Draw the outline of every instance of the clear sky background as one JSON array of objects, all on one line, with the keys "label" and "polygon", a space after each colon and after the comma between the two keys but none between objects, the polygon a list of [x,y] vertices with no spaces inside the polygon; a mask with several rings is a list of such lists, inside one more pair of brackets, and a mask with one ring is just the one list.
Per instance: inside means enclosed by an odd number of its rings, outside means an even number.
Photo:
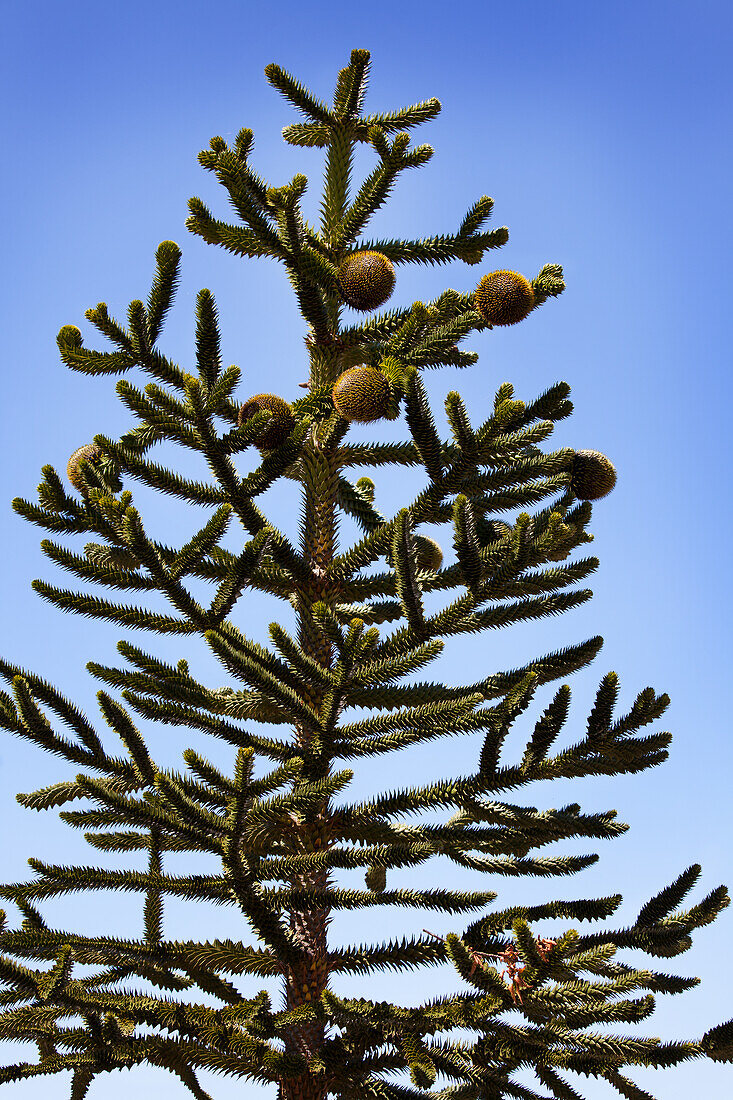
[{"label": "clear sky background", "polygon": [[[603,450],[619,467],[618,487],[596,507],[592,527],[601,567],[592,582],[595,600],[560,619],[453,643],[435,672],[449,683],[471,680],[600,632],[606,645],[593,667],[573,677],[574,707],[568,741],[581,730],[600,676],[612,667],[620,674],[624,706],[648,683],[673,697],[663,725],[676,735],[667,764],[638,776],[562,783],[519,796],[543,807],[578,801],[586,812],[614,807],[632,828],[614,842],[557,846],[560,852],[601,851],[600,863],[570,881],[492,880],[501,904],[623,893],[613,927],[632,922],[642,904],[694,861],[704,874],[690,901],[733,878],[731,852],[730,601],[730,227],[731,7],[724,2],[488,3],[253,4],[224,0],[134,0],[118,5],[7,0],[3,6],[2,333],[1,651],[6,658],[41,673],[93,712],[96,685],[84,668],[87,659],[113,660],[119,630],[44,606],[28,587],[37,575],[63,583],[37,547],[41,534],[11,512],[13,495],[33,496],[44,462],[63,470],[70,452],[100,431],[117,435],[130,423],[110,381],[70,373],[59,361],[54,338],[62,323],[78,323],[94,347],[83,310],[103,299],[122,318],[131,299],[146,296],[157,242],[171,237],[183,246],[183,280],[161,347],[183,365],[192,361],[194,295],[204,285],[216,294],[222,322],[224,360],[244,368],[242,397],[268,388],[292,398],[305,375],[304,328],[282,270],[268,261],[239,261],[185,232],[186,200],[196,194],[227,218],[225,194],[195,160],[214,133],[231,139],[243,124],[256,131],[255,167],[275,185],[303,170],[311,180],[305,206],[317,210],[323,154],[285,146],[279,131],[297,116],[264,80],[263,66],[275,60],[326,99],[352,47],[372,50],[371,112],[439,96],[444,112],[414,134],[437,150],[429,166],[406,176],[368,235],[425,236],[454,231],[471,202],[485,192],[496,198],[493,224],[510,226],[509,244],[478,267],[400,268],[394,305],[433,297],[449,285],[468,292],[483,272],[507,266],[533,277],[545,262],[563,263],[569,289],[517,327],[477,335],[463,345],[481,353],[479,363],[460,374],[448,368],[426,376],[436,409],[449,389],[460,388],[475,419],[486,416],[498,384],[509,379],[526,400],[561,378],[572,385],[576,414],[557,428],[556,444]],[[16,804],[14,794],[67,778],[74,769],[5,734],[0,743],[4,881],[26,878],[28,855],[59,863],[104,860],[52,814],[36,815]],[[678,959],[635,961],[704,980],[680,998],[663,998],[638,1033],[692,1039],[732,1015],[732,910],[727,911]],[[56,926],[124,935],[140,933],[140,899],[75,896],[46,910]],[[659,1100],[731,1095],[733,1068],[697,1061],[666,1072],[631,1072]],[[395,785],[470,768],[477,744],[456,742],[396,761],[388,780]],[[236,916],[181,905],[169,907],[168,935],[183,939],[245,934]],[[171,1100],[185,1094],[176,1077],[147,1069],[97,1078],[90,1100],[128,1096],[130,1087]],[[334,937],[364,940],[423,925],[440,934],[456,925],[447,918],[405,915],[391,928],[377,910],[334,926]],[[352,993],[416,1000],[452,985],[448,971],[433,970],[420,977],[352,982]],[[152,534],[181,543],[201,518],[140,493],[136,496]],[[213,684],[226,682],[204,652],[136,635],[130,640],[172,656],[190,655],[193,670]],[[5,1087],[8,1100],[62,1100],[69,1081],[54,1076]],[[189,740],[171,728],[149,732],[157,758],[176,767]],[[238,613],[246,631],[261,639],[278,609],[254,598]],[[386,512],[404,503],[408,480],[382,476],[377,501]],[[293,530],[293,497],[271,493],[272,518]],[[361,771],[354,791],[375,790],[387,771],[382,761]],[[241,1083],[207,1076],[215,1100],[243,1095]],[[578,1092],[592,1100],[617,1093],[580,1078]],[[206,745],[212,758],[225,764],[228,751]],[[508,747],[509,755],[524,748],[518,733]]]}]

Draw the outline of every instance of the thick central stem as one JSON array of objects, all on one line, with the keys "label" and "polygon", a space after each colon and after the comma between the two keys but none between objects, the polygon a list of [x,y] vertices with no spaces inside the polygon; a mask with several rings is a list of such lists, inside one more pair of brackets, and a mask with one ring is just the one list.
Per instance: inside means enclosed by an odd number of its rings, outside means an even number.
[{"label": "thick central stem", "polygon": [[[315,426],[301,453],[303,496],[303,513],[301,549],[308,571],[308,582],[299,588],[297,611],[299,643],[307,655],[328,668],[332,663],[331,646],[312,617],[312,608],[318,601],[333,602],[328,572],[336,551],[336,505],[338,474],[335,443],[324,442],[322,425]],[[323,908],[293,908],[290,912],[290,926],[303,951],[303,962],[287,972],[285,985],[286,1005],[289,1010],[318,1000],[329,983],[327,935],[329,912]],[[293,852],[312,853],[326,851],[330,840],[328,824],[329,806],[325,801],[320,808],[302,816],[294,825]],[[330,756],[321,743],[315,743],[306,729],[298,726],[295,733],[304,758],[304,780],[324,778],[330,771]],[[286,1050],[311,1058],[322,1050],[325,1038],[324,1026],[317,1021],[292,1027],[285,1038]],[[324,1075],[307,1072],[298,1077],[283,1081],[280,1092],[282,1100],[324,1100],[328,1088]],[[325,890],[330,884],[330,872],[326,868],[292,876],[291,887],[300,890]],[[304,689],[309,704],[318,711],[322,702],[322,689]],[[312,366],[311,379],[323,372],[323,361]]]}]

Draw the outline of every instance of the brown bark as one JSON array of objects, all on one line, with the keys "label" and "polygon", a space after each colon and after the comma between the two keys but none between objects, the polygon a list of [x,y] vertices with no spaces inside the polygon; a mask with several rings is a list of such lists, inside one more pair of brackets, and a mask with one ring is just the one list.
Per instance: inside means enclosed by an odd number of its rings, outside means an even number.
[{"label": "brown bark", "polygon": [[[336,551],[336,500],[338,473],[334,447],[324,448],[315,429],[304,447],[301,460],[304,469],[302,553],[309,570],[309,583],[298,592],[298,640],[306,653],[325,667],[332,665],[331,647],[312,618],[312,607],[317,601],[333,602],[335,594],[329,590],[328,570]],[[285,979],[285,1002],[288,1010],[319,999],[329,982],[327,934],[330,913],[323,909],[296,909],[290,911],[290,927],[305,953],[301,965],[289,969]],[[293,833],[293,852],[323,851],[330,843],[329,808],[325,803],[319,811],[300,821]],[[322,1052],[326,1030],[319,1021],[292,1027],[285,1036],[286,1051],[311,1059]],[[328,1085],[324,1075],[306,1071],[298,1077],[282,1080],[280,1088],[280,1100],[325,1100]],[[300,727],[295,733],[307,759],[303,777],[311,780],[325,777],[330,771],[330,759],[314,752],[307,731]],[[329,872],[325,870],[291,877],[291,886],[296,889],[326,889],[330,884]],[[314,690],[308,693],[308,703],[318,710],[323,694]],[[324,364],[312,364],[311,383],[323,372]]]}]

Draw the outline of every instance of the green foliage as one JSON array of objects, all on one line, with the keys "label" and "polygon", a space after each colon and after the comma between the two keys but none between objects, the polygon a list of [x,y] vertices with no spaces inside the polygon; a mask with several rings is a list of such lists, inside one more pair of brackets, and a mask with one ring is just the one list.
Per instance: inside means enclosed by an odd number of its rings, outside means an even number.
[{"label": "green foliage", "polygon": [[[618,677],[605,674],[581,738],[562,743],[571,712],[571,687],[562,682],[536,718],[530,712],[545,685],[564,680],[595,659],[599,636],[461,686],[415,679],[453,637],[563,613],[592,595],[579,586],[599,562],[570,556],[590,539],[591,504],[573,499],[573,450],[541,448],[572,408],[567,382],[559,382],[534,399],[502,383],[484,423],[475,424],[456,390],[445,399],[450,438],[440,432],[421,371],[445,365],[468,367],[478,354],[458,347],[468,335],[488,329],[470,294],[448,289],[433,301],[406,304],[342,328],[338,268],[352,252],[377,251],[399,270],[402,264],[476,263],[507,240],[506,228],[486,229],[494,200],[481,195],[454,233],[413,240],[365,240],[363,231],[407,170],[428,163],[431,147],[410,145],[410,130],[441,110],[435,99],[391,112],[363,115],[370,54],[356,49],[339,74],[330,106],[275,64],[266,67],[267,80],[304,116],[282,132],[291,145],[326,150],[319,230],[307,224],[301,206],[305,175],[273,188],[252,168],[253,133],[244,127],[231,144],[216,136],[198,159],[222,184],[242,225],[228,225],[192,198],[188,228],[236,255],[282,263],[308,327],[309,393],[293,403],[286,437],[259,453],[273,415],[265,408],[240,424],[239,367],[222,368],[218,309],[209,289],[196,296],[194,374],[167,359],[157,344],[179,280],[180,248],[169,240],[158,246],[151,291],[130,304],[124,326],[100,303],[85,314],[114,350],[92,351],[74,325],[61,328],[57,346],[67,367],[94,376],[138,371],[144,382],[119,379],[116,391],[134,421],[118,440],[96,435],[100,461],[82,466],[80,495],[69,494],[54,467],[45,465],[37,502],[17,499],[16,512],[56,536],[85,535],[83,554],[44,539],[44,554],[80,581],[135,595],[133,604],[35,581],[37,593],[63,610],[158,634],[196,636],[208,645],[228,682],[215,687],[194,678],[185,659],[172,664],[123,639],[120,668],[90,662],[105,732],[40,676],[1,660],[0,726],[74,765],[67,779],[17,797],[27,809],[54,809],[100,853],[146,853],[142,871],[30,861],[34,878],[0,887],[21,915],[20,928],[0,924],[0,1039],[35,1042],[39,1060],[0,1068],[0,1083],[71,1070],[71,1100],[84,1100],[97,1074],[147,1063],[170,1069],[197,1100],[208,1100],[196,1074],[202,1070],[279,1086],[282,1100],[324,1100],[327,1093],[367,1100],[540,1097],[515,1081],[515,1070],[530,1067],[553,1098],[578,1098],[566,1071],[602,1078],[626,1098],[648,1096],[621,1071],[634,1066],[670,1066],[693,1057],[733,1060],[733,1023],[720,1024],[696,1042],[672,1043],[608,1030],[648,1019],[658,993],[680,993],[698,981],[615,961],[619,948],[672,959],[729,903],[724,886],[681,910],[701,871],[695,864],[647,901],[631,927],[609,928],[621,895],[495,909],[497,876],[559,877],[580,872],[598,859],[596,852],[544,855],[547,844],[613,838],[627,829],[612,810],[583,814],[576,802],[548,811],[503,800],[512,791],[551,778],[635,774],[665,760],[671,735],[639,732],[663,714],[670,700],[649,687],[617,718]],[[345,800],[354,773],[342,763],[478,733],[476,765],[466,775],[403,783],[356,803]],[[371,366],[389,380],[389,418],[404,417],[407,439],[352,443],[331,395],[335,379],[358,364]],[[142,936],[124,939],[48,927],[40,908],[49,899],[96,890],[128,891],[141,897]],[[439,963],[453,966],[460,991],[410,1006],[334,995],[330,974],[402,973]],[[448,913],[452,931],[330,949],[326,930],[334,913],[374,907]],[[165,898],[207,901],[236,910],[259,943],[167,940]],[[235,751],[231,773],[189,746],[181,773],[155,760],[135,717],[218,737]],[[181,547],[154,540],[134,502],[137,482],[208,512]],[[266,646],[246,635],[238,609],[251,589],[285,601],[298,624],[292,634],[275,621]],[[424,470],[424,486],[391,517],[378,509],[376,481],[351,471],[388,466]],[[284,477],[298,484],[302,500],[301,540],[296,547],[255,502]],[[439,861],[473,873],[476,890],[400,885],[401,874]],[[195,453],[209,471],[199,483],[150,458],[158,443]],[[531,282],[534,309],[563,292],[562,268],[548,263]],[[216,864],[211,874],[170,874],[167,853],[206,853]],[[439,525],[454,560],[420,559],[421,525]],[[231,979],[279,978],[286,998],[274,1008],[265,989],[244,992]],[[374,167],[359,186],[352,179],[357,145],[374,153]],[[337,537],[340,512],[355,520],[361,535],[351,547]],[[545,930],[545,921],[605,924],[599,931]],[[110,755],[110,734],[122,745],[123,756]]]}]

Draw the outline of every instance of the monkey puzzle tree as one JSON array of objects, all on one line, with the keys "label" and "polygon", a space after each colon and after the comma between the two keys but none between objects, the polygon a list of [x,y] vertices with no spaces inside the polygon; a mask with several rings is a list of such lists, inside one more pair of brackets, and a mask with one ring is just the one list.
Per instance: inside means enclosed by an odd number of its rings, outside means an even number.
[{"label": "monkey puzzle tree", "polygon": [[[45,466],[37,504],[17,499],[17,512],[55,535],[92,535],[81,554],[48,539],[41,545],[52,561],[83,580],[131,595],[132,604],[35,582],[39,595],[61,608],[155,634],[201,636],[226,671],[230,686],[207,686],[181,661],[173,664],[124,639],[122,668],[91,662],[102,717],[127,752],[114,757],[88,716],[38,675],[0,663],[14,694],[0,695],[1,725],[75,765],[78,775],[18,799],[31,810],[53,808],[102,853],[147,853],[146,872],[30,862],[36,878],[0,889],[21,910],[21,927],[2,929],[0,1037],[36,1042],[39,1060],[0,1069],[1,1082],[72,1070],[71,1100],[83,1100],[96,1074],[145,1062],[173,1070],[198,1100],[207,1097],[195,1071],[203,1069],[276,1085],[283,1100],[321,1100],[326,1096],[387,1098],[579,1097],[564,1071],[600,1077],[629,1099],[649,1097],[622,1072],[629,1066],[669,1066],[693,1057],[733,1058],[733,1024],[721,1024],[698,1041],[664,1042],[615,1032],[652,1014],[655,993],[680,993],[698,980],[635,967],[614,958],[624,946],[664,959],[688,950],[693,930],[711,921],[729,901],[722,886],[685,911],[679,907],[701,872],[693,865],[643,906],[632,927],[548,935],[541,921],[602,922],[618,909],[620,895],[495,909],[496,891],[400,887],[400,872],[443,856],[480,877],[571,875],[597,856],[542,856],[538,849],[567,837],[607,838],[625,831],[613,811],[583,815],[576,803],[549,812],[502,799],[537,780],[639,772],[666,759],[669,733],[639,733],[664,712],[668,699],[647,687],[624,716],[613,714],[619,686],[613,672],[603,677],[582,738],[552,754],[568,715],[571,689],[559,685],[530,729],[521,760],[501,764],[502,744],[538,690],[589,664],[602,645],[598,637],[460,687],[415,679],[451,637],[557,614],[587,601],[591,592],[577,587],[597,566],[596,558],[570,559],[589,539],[590,503],[613,489],[615,468],[597,451],[542,450],[556,422],[572,412],[565,382],[522,401],[500,384],[489,419],[473,426],[458,392],[445,399],[450,438],[441,438],[421,375],[424,368],[470,366],[478,357],[458,347],[469,333],[517,323],[563,289],[561,267],[547,264],[533,280],[506,269],[485,273],[471,295],[447,290],[434,301],[377,313],[393,293],[401,264],[476,263],[508,239],[505,228],[486,230],[493,200],[480,197],[452,236],[366,242],[362,231],[403,171],[429,161],[430,146],[409,147],[409,130],[439,113],[436,99],[386,114],[361,114],[370,55],[357,49],[339,75],[330,107],[273,64],[266,77],[306,117],[283,130],[287,143],[327,150],[319,230],[301,213],[306,177],[270,188],[251,167],[252,132],[243,128],[231,148],[218,136],[199,159],[224,185],[242,224],[220,222],[199,199],[192,199],[189,230],[243,258],[275,258],[287,272],[305,322],[310,378],[297,401],[269,392],[235,397],[241,372],[221,366],[216,303],[207,289],[197,296],[195,374],[182,369],[158,350],[158,338],[176,287],[180,250],[163,241],[148,302],[132,301],[125,327],[101,303],[85,314],[115,350],[88,350],[77,327],[63,327],[57,340],[64,363],[91,376],[139,370],[152,379],[142,390],[123,378],[116,389],[136,423],[116,441],[100,434],[70,457],[68,493],[53,467]],[[346,793],[359,760],[463,733],[479,735],[480,751],[472,773],[351,802]],[[143,897],[144,935],[125,939],[49,927],[42,901],[83,890],[138,891]],[[331,915],[341,910],[400,907],[449,913],[455,929],[444,938],[428,933],[335,949],[326,936]],[[328,979],[381,971],[407,971],[440,963],[455,967],[458,993],[407,1006],[335,995]],[[244,940],[171,941],[163,933],[165,896],[227,904],[242,915]],[[157,764],[132,716],[213,735],[236,750],[231,775],[187,747],[184,774]],[[213,512],[195,535],[178,548],[154,540],[132,500],[135,482]],[[287,601],[298,627],[270,626],[271,646],[258,644],[237,626],[232,613],[250,589]],[[387,466],[423,471],[422,491],[391,518],[376,509],[374,482],[352,471]],[[296,483],[303,499],[298,543],[270,522],[256,500],[282,477]],[[204,456],[211,476],[200,483],[154,461],[150,451],[162,441]],[[404,417],[407,439],[389,443],[348,442],[349,425]],[[205,853],[216,858],[219,873],[174,875],[166,867],[166,853]],[[375,149],[377,166],[352,194],[352,161],[359,142]],[[440,545],[419,528],[445,524],[455,553],[446,565]],[[348,516],[362,532],[354,546],[338,542],[338,516]],[[282,978],[281,1004],[256,987],[261,977]],[[534,1068],[542,1093],[515,1080],[526,1067]],[[343,323],[343,307],[371,314],[361,323]],[[146,607],[146,593],[166,596],[169,610]]]}]

